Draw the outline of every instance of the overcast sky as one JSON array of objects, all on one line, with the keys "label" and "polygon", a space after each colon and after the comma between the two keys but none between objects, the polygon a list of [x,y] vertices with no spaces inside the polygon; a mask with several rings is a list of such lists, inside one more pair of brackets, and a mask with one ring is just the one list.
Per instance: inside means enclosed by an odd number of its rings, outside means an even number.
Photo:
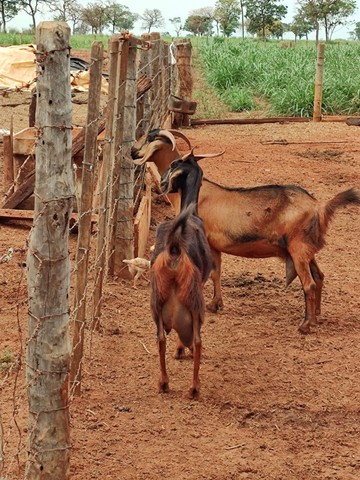
[{"label": "overcast sky", "polygon": [[[162,13],[166,21],[166,26],[159,31],[167,31],[172,35],[176,36],[172,26],[168,18],[180,17],[184,23],[192,10],[210,6],[214,7],[216,0],[183,0],[179,1],[159,0],[152,0],[150,5],[147,0],[118,0],[119,3],[128,7],[134,13],[142,14],[145,9],[159,9]],[[14,20],[9,23],[8,27],[15,27],[20,30],[24,28],[28,28],[31,23],[31,17],[23,12],[17,16]],[[297,0],[283,0],[280,2],[288,7],[288,14],[284,21],[290,23],[296,10]],[[348,32],[354,29],[350,26],[338,30],[334,34],[332,39],[341,38],[349,38]],[[141,21],[137,21],[133,33],[137,35],[144,33],[141,27]],[[353,21],[360,21],[360,0],[357,0],[357,11]],[[52,18],[38,15],[37,22],[44,20],[49,20]],[[85,4],[94,2],[96,0],[78,0],[85,5]]]}]

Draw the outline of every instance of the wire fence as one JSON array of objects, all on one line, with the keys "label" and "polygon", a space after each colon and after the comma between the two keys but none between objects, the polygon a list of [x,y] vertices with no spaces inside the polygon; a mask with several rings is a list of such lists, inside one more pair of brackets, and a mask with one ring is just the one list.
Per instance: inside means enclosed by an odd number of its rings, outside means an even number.
[{"label": "wire fence", "polygon": [[[15,239],[0,259],[0,291],[9,298],[8,307],[2,309],[0,316],[4,322],[4,336],[0,346],[0,479],[37,478],[49,471],[52,479],[68,478],[70,447],[70,423],[69,410],[75,395],[81,394],[82,368],[89,357],[97,354],[91,350],[93,332],[101,328],[103,286],[110,274],[129,279],[129,273],[121,260],[143,255],[151,216],[151,178],[145,167],[134,168],[130,153],[133,143],[152,129],[161,127],[169,116],[168,102],[170,94],[174,94],[179,83],[172,45],[161,40],[159,34],[154,33],[137,38],[127,34],[113,35],[108,44],[109,67],[106,83],[108,94],[102,95],[104,46],[99,42],[94,42],[91,53],[87,119],[85,128],[71,124],[71,87],[61,73],[68,75],[69,31],[66,24],[43,21],[37,32],[37,97],[35,125],[29,129],[26,141],[11,133],[4,137],[3,200],[1,213],[12,218],[33,218],[33,225],[24,245]],[[146,226],[136,232],[136,220]],[[6,236],[0,233],[0,241],[6,245]]]}]

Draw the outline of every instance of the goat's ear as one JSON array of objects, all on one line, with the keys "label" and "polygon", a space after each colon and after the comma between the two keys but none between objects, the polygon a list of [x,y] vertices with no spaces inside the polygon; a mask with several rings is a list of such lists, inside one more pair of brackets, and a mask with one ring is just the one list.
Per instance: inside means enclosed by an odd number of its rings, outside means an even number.
[{"label": "goat's ear", "polygon": [[224,151],[217,153],[211,154],[207,154],[193,155],[194,159],[197,161],[198,161],[205,158],[213,158],[221,156],[225,153],[225,149]]}]

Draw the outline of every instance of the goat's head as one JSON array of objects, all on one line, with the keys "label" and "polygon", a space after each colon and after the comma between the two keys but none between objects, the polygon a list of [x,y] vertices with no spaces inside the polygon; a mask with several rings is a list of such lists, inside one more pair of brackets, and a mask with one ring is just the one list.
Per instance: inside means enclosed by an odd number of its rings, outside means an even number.
[{"label": "goat's head", "polygon": [[182,197],[182,206],[183,206],[191,202],[197,201],[197,199],[201,184],[203,175],[203,171],[198,164],[198,161],[204,158],[212,158],[223,154],[224,152],[213,154],[194,155],[193,148],[188,154],[172,162],[168,168],[163,174],[161,178],[161,189],[166,194],[180,192]]},{"label": "goat's head", "polygon": [[178,137],[184,140],[189,147],[192,148],[189,139],[182,133],[176,130],[164,130],[156,129],[149,132],[144,143],[139,147],[133,146],[131,153],[132,157],[136,165],[141,165],[148,161],[155,162],[161,175],[164,172],[171,162],[180,156],[180,155],[176,147],[176,141],[175,137]]}]

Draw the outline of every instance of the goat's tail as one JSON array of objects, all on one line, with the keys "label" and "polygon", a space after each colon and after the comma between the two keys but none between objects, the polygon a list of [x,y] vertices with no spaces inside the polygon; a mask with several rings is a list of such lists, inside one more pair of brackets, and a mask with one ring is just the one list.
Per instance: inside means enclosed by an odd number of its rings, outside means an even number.
[{"label": "goat's tail", "polygon": [[165,242],[165,249],[159,254],[154,263],[153,268],[155,274],[158,293],[163,298],[167,298],[169,287],[174,280],[179,287],[178,292],[179,299],[183,301],[196,286],[201,283],[201,276],[199,271],[190,258],[187,251],[186,236],[188,225],[187,225],[189,218],[196,210],[196,204],[192,203],[180,212],[176,218],[167,235]]},{"label": "goat's tail", "polygon": [[174,219],[174,223],[168,233],[166,241],[166,249],[171,257],[175,258],[181,255],[184,249],[185,243],[185,235],[188,221],[190,216],[196,213],[196,203],[192,203],[182,210],[178,216]]},{"label": "goat's tail", "polygon": [[351,204],[356,205],[360,205],[360,193],[354,188],[352,188],[341,192],[334,197],[325,204],[323,219],[323,225],[325,229],[333,217],[337,209]]}]

